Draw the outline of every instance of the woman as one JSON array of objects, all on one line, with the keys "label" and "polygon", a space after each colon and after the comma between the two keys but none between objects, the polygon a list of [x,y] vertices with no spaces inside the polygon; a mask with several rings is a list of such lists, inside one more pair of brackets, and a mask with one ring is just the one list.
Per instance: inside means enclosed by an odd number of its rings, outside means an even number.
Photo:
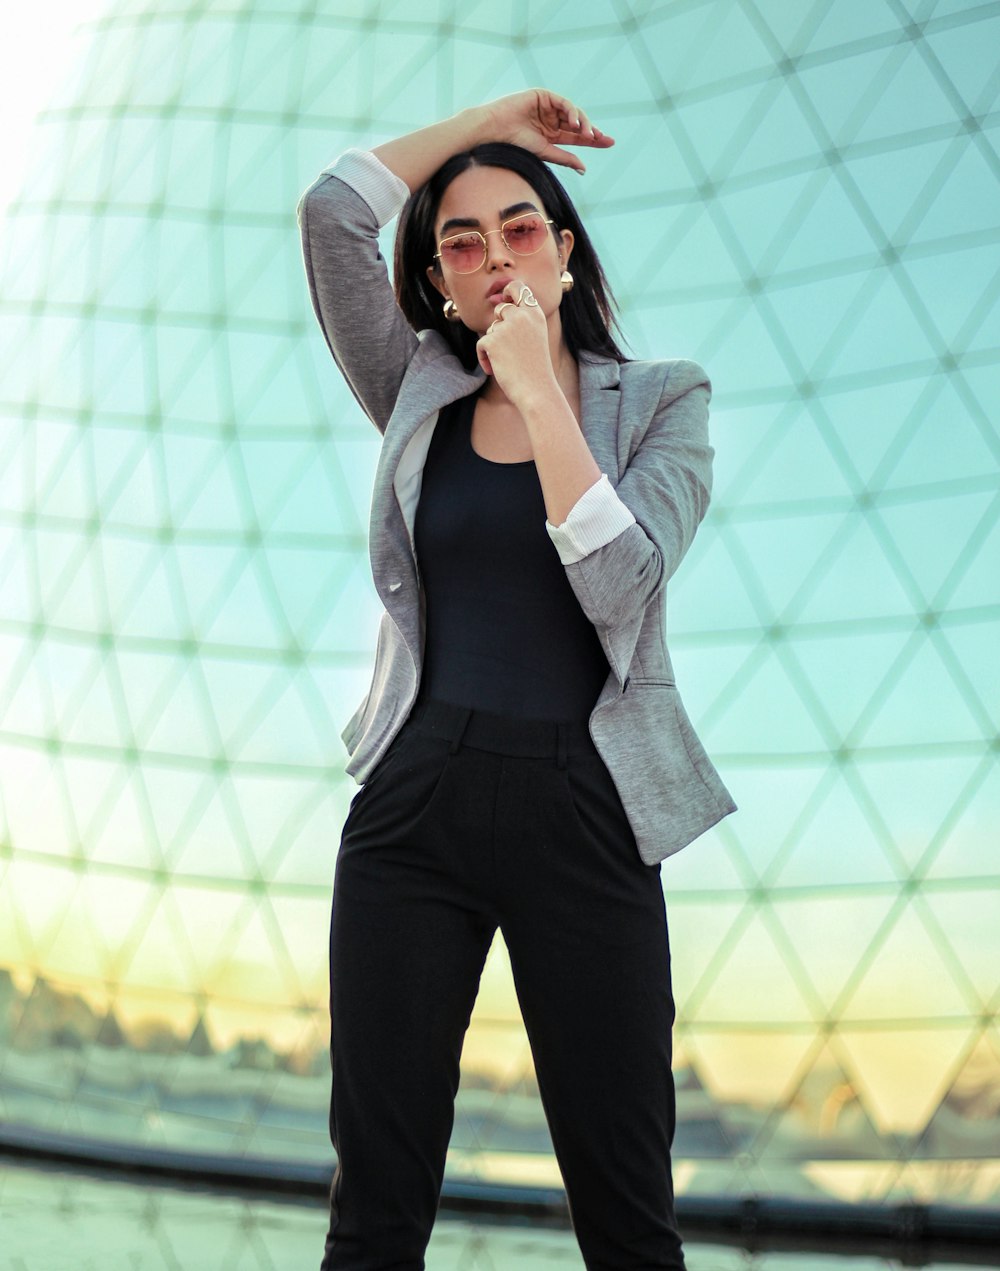
[{"label": "woman", "polygon": [[[469,111],[366,152],[347,151],[308,188],[297,207],[311,297],[329,347],[356,397],[384,436],[373,495],[370,548],[375,585],[385,605],[371,690],[342,734],[358,781],[337,860],[331,930],[332,1138],[337,1154],[324,1268],[421,1268],[438,1204],[459,1079],[459,1055],[494,931],[502,929],[577,1240],[588,1268],[683,1268],[670,1176],[675,1097],[670,1069],[673,1007],[660,863],[735,807],[680,707],[664,639],[664,590],[708,506],[712,452],[707,439],[708,379],[694,362],[629,363],[615,345],[604,275],[572,204],[546,163],[585,169],[566,144],[602,149],[614,143],[565,97],[535,89]],[[399,212],[393,295],[378,248],[378,229]]]}]

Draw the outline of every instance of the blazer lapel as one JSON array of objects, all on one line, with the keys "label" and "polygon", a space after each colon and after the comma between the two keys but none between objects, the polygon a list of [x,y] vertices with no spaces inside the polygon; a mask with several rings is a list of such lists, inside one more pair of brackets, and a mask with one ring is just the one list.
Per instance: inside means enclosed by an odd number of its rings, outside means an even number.
[{"label": "blazer lapel", "polygon": [[375,587],[385,607],[400,628],[416,662],[419,654],[419,606],[417,602],[417,568],[413,543],[414,521],[424,463],[441,407],[473,391],[486,377],[480,368],[467,373],[435,333],[429,333],[437,339],[425,339],[408,372],[384,436],[375,475],[369,530],[369,550]]},{"label": "blazer lapel", "polygon": [[607,474],[612,484],[616,486],[620,478],[618,458],[618,426],[621,395],[619,364],[613,359],[590,354],[581,354],[580,362],[581,430],[600,470]]},{"label": "blazer lapel", "polygon": [[402,414],[401,426],[395,432],[390,445],[388,434],[376,477],[376,488],[380,479],[391,483],[412,546],[415,516],[423,468],[439,412],[446,405],[471,393],[483,383],[486,377],[480,367],[468,373],[451,353],[420,368],[401,392],[397,409]]}]

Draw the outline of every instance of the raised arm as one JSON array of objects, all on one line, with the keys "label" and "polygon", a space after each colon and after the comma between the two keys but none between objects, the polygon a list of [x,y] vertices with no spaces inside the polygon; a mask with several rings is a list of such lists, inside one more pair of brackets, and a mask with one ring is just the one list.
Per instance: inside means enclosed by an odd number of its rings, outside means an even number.
[{"label": "raised arm", "polygon": [[397,306],[378,240],[379,228],[395,215],[406,197],[394,179],[368,152],[346,151],[301,196],[297,209],[305,269],[314,310],[329,349],[351,390],[370,419],[384,432],[406,369],[417,344],[417,337]]},{"label": "raised arm", "polygon": [[450,156],[485,141],[506,141],[531,151],[547,162],[571,167],[582,173],[586,169],[578,156],[562,147],[569,145],[605,148],[613,144],[613,139],[592,126],[587,116],[567,99],[544,89],[533,89],[501,98],[377,147],[374,151],[378,158],[413,191],[423,185]]}]

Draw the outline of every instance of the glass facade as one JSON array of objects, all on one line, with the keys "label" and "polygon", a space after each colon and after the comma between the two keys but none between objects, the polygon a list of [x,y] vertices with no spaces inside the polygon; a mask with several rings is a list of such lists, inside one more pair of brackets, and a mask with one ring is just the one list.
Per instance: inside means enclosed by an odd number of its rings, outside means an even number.
[{"label": "glass facade", "polygon": [[[696,357],[714,380],[715,503],[669,594],[671,644],[686,705],[742,810],[663,867],[677,993],[678,1187],[681,1192],[991,1203],[1000,1198],[1000,783],[998,779],[1000,503],[997,486],[1000,317],[997,6],[942,0],[567,2],[208,0],[172,5],[119,0],[79,31],[77,71],[38,120],[25,184],[3,222],[0,343],[0,1116],[14,1126],[187,1150],[327,1160],[326,935],[339,828],[353,792],[338,732],[367,687],[378,614],[365,549],[377,439],[338,375],[310,309],[294,212],[299,194],[342,147],[374,143],[481,100],[540,82],[573,96],[618,143],[568,181],[615,286],[635,357]],[[559,1183],[501,939],[491,952],[466,1048],[450,1170],[454,1177]]]}]

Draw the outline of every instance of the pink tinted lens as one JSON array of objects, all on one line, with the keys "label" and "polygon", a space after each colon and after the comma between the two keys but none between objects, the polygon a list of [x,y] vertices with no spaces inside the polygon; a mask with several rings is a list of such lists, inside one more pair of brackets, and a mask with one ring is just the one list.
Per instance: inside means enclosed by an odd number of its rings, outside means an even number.
[{"label": "pink tinted lens", "polygon": [[509,222],[504,226],[503,237],[513,252],[524,255],[531,254],[541,249],[547,231],[547,227],[543,218],[536,215],[528,215]]},{"label": "pink tinted lens", "polygon": [[484,258],[484,244],[482,238],[477,234],[457,236],[441,244],[441,257],[457,272],[470,272],[478,268]]}]

